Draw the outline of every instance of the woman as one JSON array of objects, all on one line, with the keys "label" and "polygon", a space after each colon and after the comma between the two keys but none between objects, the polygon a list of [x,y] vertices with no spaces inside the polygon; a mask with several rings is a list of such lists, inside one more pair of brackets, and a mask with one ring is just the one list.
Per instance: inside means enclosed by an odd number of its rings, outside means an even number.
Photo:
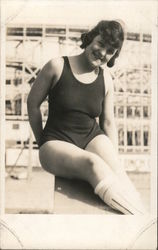
[{"label": "woman", "polygon": [[[122,27],[118,21],[101,21],[89,32],[82,34],[81,38],[83,51],[81,54],[69,57],[56,58],[49,61],[43,68],[37,77],[28,97],[28,111],[30,123],[36,139],[37,143],[40,147],[39,152],[40,161],[43,168],[47,171],[57,176],[68,178],[76,178],[88,181],[92,186],[96,194],[107,204],[113,208],[120,211],[125,214],[144,214],[144,209],[137,192],[125,172],[121,167],[118,159],[117,150],[117,133],[114,121],[113,104],[113,83],[107,69],[103,71],[101,66],[107,64],[107,67],[112,67],[116,59],[119,55],[124,39],[124,33]],[[49,97],[49,112],[47,122],[43,130],[40,106],[47,96]]]}]

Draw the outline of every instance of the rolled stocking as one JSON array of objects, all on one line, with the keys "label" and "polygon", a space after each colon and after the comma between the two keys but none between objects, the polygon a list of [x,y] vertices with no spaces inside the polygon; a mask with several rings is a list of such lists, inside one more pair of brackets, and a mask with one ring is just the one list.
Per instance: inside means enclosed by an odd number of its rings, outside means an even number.
[{"label": "rolled stocking", "polygon": [[97,185],[95,189],[95,193],[107,204],[114,209],[121,211],[124,214],[142,215],[146,213],[144,208],[139,198],[137,197],[133,197],[133,193],[129,192],[125,188],[122,184],[117,177],[111,177],[111,178],[107,180],[105,179],[101,180]]}]

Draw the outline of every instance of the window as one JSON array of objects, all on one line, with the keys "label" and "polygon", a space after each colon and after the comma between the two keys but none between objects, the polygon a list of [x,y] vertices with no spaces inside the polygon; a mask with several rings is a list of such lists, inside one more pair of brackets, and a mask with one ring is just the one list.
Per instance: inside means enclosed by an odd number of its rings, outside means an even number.
[{"label": "window", "polygon": [[132,146],[133,144],[132,135],[132,131],[127,131],[127,144],[128,146]]},{"label": "window", "polygon": [[5,102],[6,106],[6,114],[9,114],[7,115],[12,114],[12,108],[11,101],[10,100],[6,100]]},{"label": "window", "polygon": [[15,101],[15,115],[21,115],[21,99],[19,99]]},{"label": "window", "polygon": [[117,116],[116,111],[116,106],[114,106],[114,116],[116,117]]},{"label": "window", "polygon": [[124,92],[123,88],[121,87],[119,87],[118,91],[120,92]]},{"label": "window", "polygon": [[140,93],[141,92],[140,89],[136,88],[134,91],[134,93]]},{"label": "window", "polygon": [[148,131],[144,131],[143,133],[144,141],[144,146],[148,146],[149,141],[148,143],[149,134]]},{"label": "window", "polygon": [[119,106],[118,109],[118,116],[119,118],[123,118],[124,116],[124,107],[123,106]]},{"label": "window", "polygon": [[135,107],[135,117],[141,117],[141,107]]},{"label": "window", "polygon": [[136,131],[135,132],[135,145],[137,146],[141,145],[141,132],[142,131],[138,130]]},{"label": "window", "polygon": [[12,128],[17,130],[18,128],[19,130],[19,124],[14,124],[13,123]]},{"label": "window", "polygon": [[124,145],[124,132],[123,128],[120,128],[118,132],[118,137],[119,145],[122,146]]},{"label": "window", "polygon": [[127,92],[132,93],[132,88],[127,87]]},{"label": "window", "polygon": [[149,111],[148,106],[144,106],[143,109],[143,117],[145,118],[149,117]]},{"label": "window", "polygon": [[127,106],[127,117],[130,118],[132,117],[132,107],[131,106]]},{"label": "window", "polygon": [[9,79],[7,79],[6,82],[7,85],[10,85],[11,84],[11,80]]},{"label": "window", "polygon": [[148,89],[145,89],[143,92],[143,93],[148,94],[149,90],[148,92]]},{"label": "window", "polygon": [[20,84],[22,84],[22,79],[20,78],[15,78],[14,81],[14,85],[17,86]]}]

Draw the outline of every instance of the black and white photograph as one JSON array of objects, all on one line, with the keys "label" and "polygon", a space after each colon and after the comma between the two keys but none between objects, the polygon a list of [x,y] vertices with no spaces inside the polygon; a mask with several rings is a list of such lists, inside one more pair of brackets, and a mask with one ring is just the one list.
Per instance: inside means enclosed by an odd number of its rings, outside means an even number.
[{"label": "black and white photograph", "polygon": [[0,182],[0,249],[57,249],[78,250],[82,249],[95,250],[131,249],[157,250],[157,245],[157,63],[157,26],[157,14],[158,6],[157,1],[151,0],[77,0],[1,0],[0,63]]}]

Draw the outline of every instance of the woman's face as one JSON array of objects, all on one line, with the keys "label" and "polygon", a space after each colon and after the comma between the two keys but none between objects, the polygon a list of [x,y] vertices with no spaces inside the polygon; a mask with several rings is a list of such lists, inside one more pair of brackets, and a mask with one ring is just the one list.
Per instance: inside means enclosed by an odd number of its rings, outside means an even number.
[{"label": "woman's face", "polygon": [[85,53],[88,60],[92,67],[93,65],[94,69],[96,67],[98,67],[106,63],[112,58],[116,51],[116,49],[112,49],[107,43],[106,45],[101,35],[97,35],[93,40],[85,49]]}]

